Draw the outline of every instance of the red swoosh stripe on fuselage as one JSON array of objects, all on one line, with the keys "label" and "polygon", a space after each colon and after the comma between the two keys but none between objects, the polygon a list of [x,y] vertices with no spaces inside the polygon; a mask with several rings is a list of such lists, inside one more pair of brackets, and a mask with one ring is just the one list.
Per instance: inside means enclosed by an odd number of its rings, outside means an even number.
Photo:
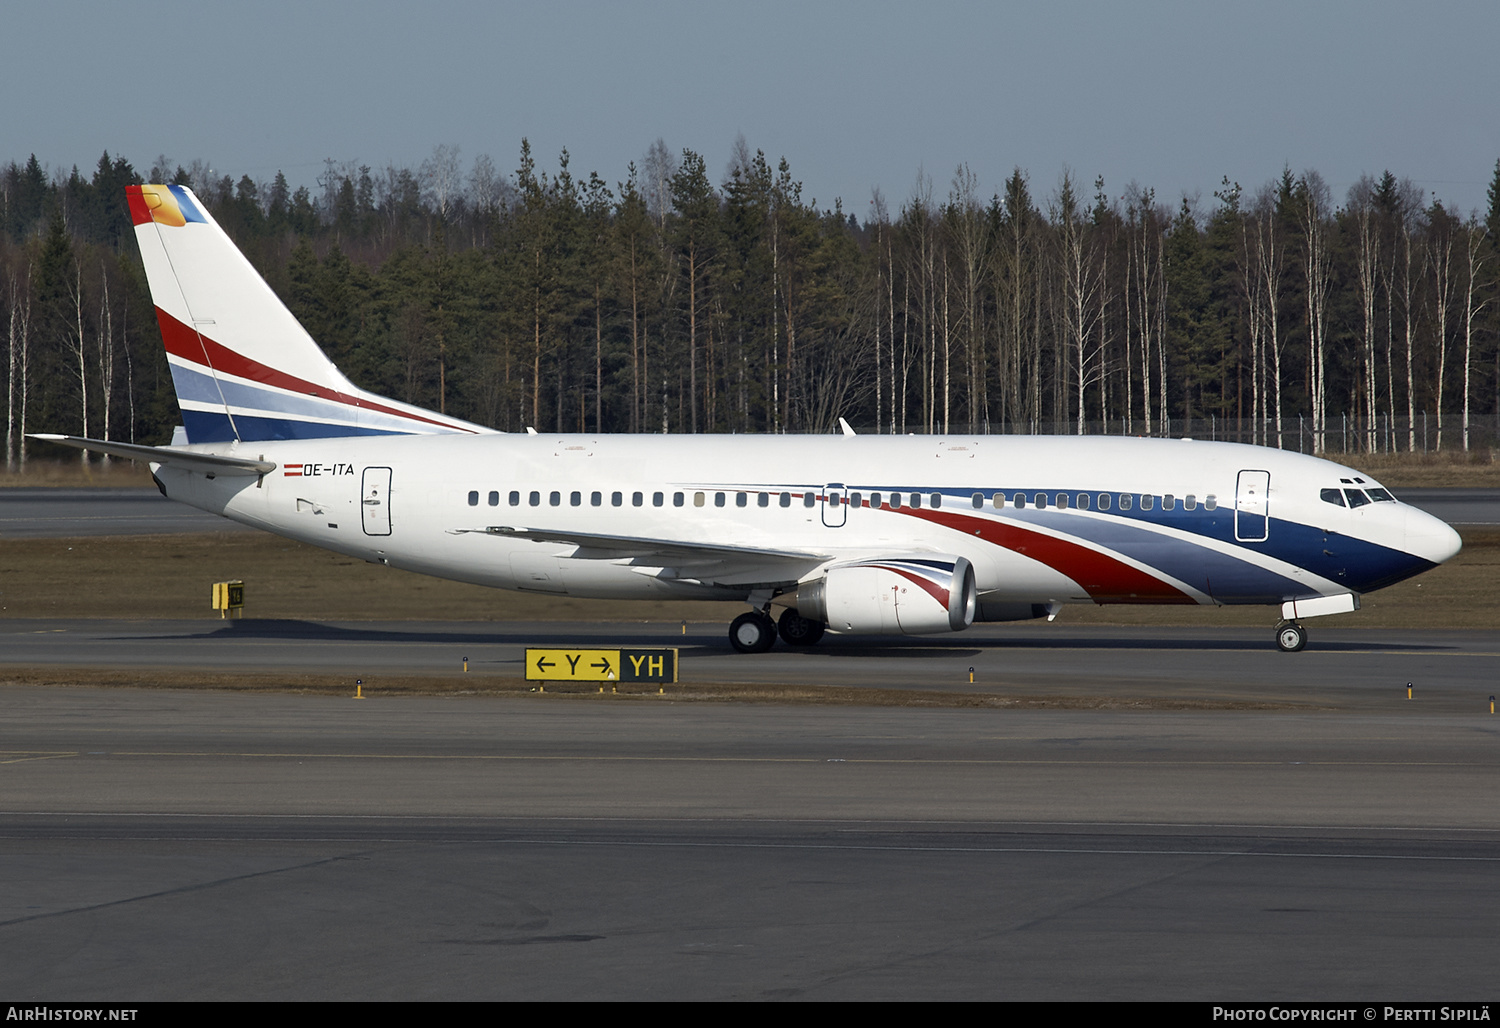
[{"label": "red swoosh stripe on fuselage", "polygon": [[938,510],[903,507],[899,512],[977,536],[985,541],[1044,563],[1078,583],[1096,603],[1197,604],[1195,599],[1170,584],[1119,560],[1076,543],[1040,533],[1004,521],[979,518]]},{"label": "red swoosh stripe on fuselage", "polygon": [[168,353],[203,367],[210,372],[217,371],[291,391],[339,402],[355,409],[365,409],[458,432],[471,432],[447,423],[389,407],[308,382],[245,357],[187,326],[158,306],[157,313],[165,347]]}]

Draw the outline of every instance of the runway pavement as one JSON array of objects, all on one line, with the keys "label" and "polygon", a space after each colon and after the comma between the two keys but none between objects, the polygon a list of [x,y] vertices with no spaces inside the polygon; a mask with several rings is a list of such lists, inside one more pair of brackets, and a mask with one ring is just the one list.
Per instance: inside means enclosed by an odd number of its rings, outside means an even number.
[{"label": "runway pavement", "polygon": [[1495,722],[1471,715],[1321,713],[933,710],[472,698],[334,699],[310,696],[1,687],[0,994],[20,999],[919,999],[1470,1000],[1491,998],[1499,901]]}]

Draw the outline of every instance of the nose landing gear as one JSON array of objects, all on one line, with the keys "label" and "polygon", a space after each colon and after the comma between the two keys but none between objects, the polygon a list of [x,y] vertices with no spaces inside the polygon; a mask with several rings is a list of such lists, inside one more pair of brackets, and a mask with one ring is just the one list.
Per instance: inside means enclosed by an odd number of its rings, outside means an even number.
[{"label": "nose landing gear", "polygon": [[1289,653],[1301,651],[1307,643],[1308,635],[1306,628],[1294,621],[1284,621],[1277,626],[1276,633],[1276,645],[1280,651]]}]

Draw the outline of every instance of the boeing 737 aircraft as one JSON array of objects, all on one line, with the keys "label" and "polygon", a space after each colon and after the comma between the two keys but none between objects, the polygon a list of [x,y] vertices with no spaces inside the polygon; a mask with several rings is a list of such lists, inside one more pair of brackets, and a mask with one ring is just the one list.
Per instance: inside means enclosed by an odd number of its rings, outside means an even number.
[{"label": "boeing 737 aircraft", "polygon": [[187,188],[146,184],[129,188],[129,203],[184,422],[172,446],[150,447],[55,435],[37,437],[148,462],[164,495],[242,523],[395,568],[495,587],[589,597],[738,600],[751,607],[730,625],[729,642],[741,652],[815,644],[828,628],[838,633],[915,634],[961,631],[974,622],[1054,617],[1068,604],[1262,604],[1281,608],[1275,643],[1286,652],[1304,648],[1303,618],[1357,610],[1361,595],[1429,570],[1459,552],[1458,534],[1357,471],[1319,458],[1239,444],[1105,437],[945,436],[692,436],[505,434],[371,394],[355,386],[336,369]]}]

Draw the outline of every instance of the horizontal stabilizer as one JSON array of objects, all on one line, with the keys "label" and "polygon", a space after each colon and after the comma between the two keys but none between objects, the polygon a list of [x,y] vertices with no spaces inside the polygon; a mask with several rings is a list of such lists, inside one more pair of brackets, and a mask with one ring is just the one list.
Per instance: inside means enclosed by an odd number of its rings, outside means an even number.
[{"label": "horizontal stabilizer", "polygon": [[275,470],[278,465],[274,462],[202,453],[175,447],[159,447],[131,444],[55,434],[30,434],[31,438],[137,461],[148,462],[203,473],[231,475],[263,475]]}]

